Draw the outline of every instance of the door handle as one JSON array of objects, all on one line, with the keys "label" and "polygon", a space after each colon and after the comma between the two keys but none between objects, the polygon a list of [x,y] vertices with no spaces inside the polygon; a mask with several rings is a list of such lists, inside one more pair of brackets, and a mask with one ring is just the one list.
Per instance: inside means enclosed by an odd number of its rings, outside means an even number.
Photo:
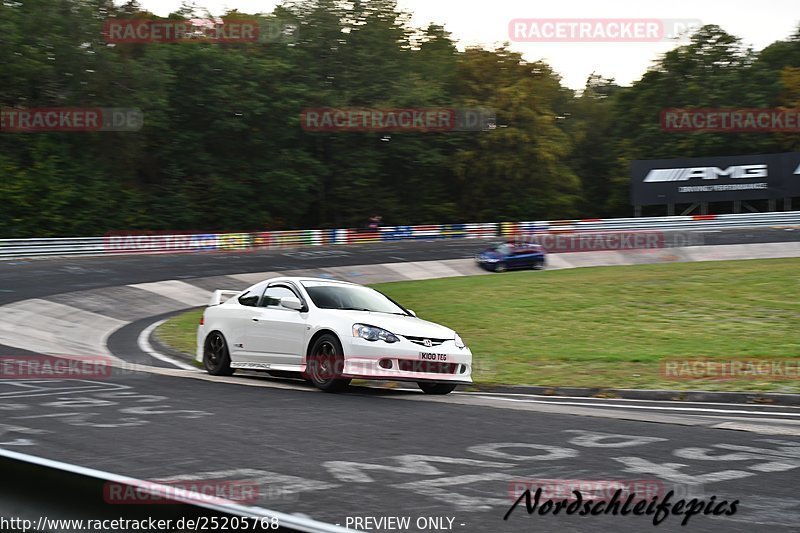
[{"label": "door handle", "polygon": [[255,322],[259,322],[259,317],[252,317],[251,320]]}]

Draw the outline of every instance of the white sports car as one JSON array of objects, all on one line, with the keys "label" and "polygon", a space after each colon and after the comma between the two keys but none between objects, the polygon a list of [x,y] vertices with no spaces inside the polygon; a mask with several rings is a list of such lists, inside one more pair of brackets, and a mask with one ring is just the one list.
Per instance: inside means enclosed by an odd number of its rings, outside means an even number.
[{"label": "white sports car", "polygon": [[338,391],[346,388],[352,378],[415,381],[424,392],[431,394],[446,394],[454,390],[457,384],[471,383],[472,355],[459,336],[449,328],[417,318],[414,313],[376,290],[352,283],[315,278],[283,277],[263,281],[243,291],[215,291],[210,306],[204,311],[197,333],[197,358],[212,375],[230,375],[237,369],[265,370],[274,375],[304,377],[324,391]]}]

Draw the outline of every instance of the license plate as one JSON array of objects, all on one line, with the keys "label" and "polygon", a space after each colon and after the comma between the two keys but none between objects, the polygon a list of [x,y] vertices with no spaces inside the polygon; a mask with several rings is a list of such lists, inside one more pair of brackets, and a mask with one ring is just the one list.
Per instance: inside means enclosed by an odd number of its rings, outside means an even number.
[{"label": "license plate", "polygon": [[449,357],[445,354],[441,354],[426,352],[419,352],[419,359],[425,361],[447,362]]}]

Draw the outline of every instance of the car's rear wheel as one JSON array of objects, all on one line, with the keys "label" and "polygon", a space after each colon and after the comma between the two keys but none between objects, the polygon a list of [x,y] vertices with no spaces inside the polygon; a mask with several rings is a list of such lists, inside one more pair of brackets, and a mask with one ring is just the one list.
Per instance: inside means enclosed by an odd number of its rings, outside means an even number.
[{"label": "car's rear wheel", "polygon": [[330,334],[324,334],[317,339],[311,347],[307,361],[306,375],[313,385],[326,392],[338,392],[347,388],[351,380],[342,376],[344,365],[344,357],[342,348],[337,338]]},{"label": "car's rear wheel", "polygon": [[427,394],[438,395],[443,395],[448,394],[456,388],[457,384],[444,383],[418,382],[418,386],[423,392]]},{"label": "car's rear wheel", "polygon": [[213,331],[206,339],[204,346],[203,364],[208,373],[214,375],[223,376],[232,375],[234,372],[230,365],[230,357],[226,341],[223,335],[217,331]]},{"label": "car's rear wheel", "polygon": [[505,272],[507,269],[506,263],[502,262],[498,262],[495,266],[495,272]]},{"label": "car's rear wheel", "polygon": [[545,265],[545,260],[543,259],[539,261],[538,261],[533,264],[533,269],[538,270],[544,269]]}]

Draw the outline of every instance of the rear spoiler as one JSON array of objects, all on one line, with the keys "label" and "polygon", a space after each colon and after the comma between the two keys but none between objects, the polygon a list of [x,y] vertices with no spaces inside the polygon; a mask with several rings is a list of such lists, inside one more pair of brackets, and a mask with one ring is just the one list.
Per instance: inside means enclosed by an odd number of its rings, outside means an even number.
[{"label": "rear spoiler", "polygon": [[215,306],[220,304],[234,296],[242,292],[243,291],[223,290],[215,290],[212,295],[208,306]]}]

